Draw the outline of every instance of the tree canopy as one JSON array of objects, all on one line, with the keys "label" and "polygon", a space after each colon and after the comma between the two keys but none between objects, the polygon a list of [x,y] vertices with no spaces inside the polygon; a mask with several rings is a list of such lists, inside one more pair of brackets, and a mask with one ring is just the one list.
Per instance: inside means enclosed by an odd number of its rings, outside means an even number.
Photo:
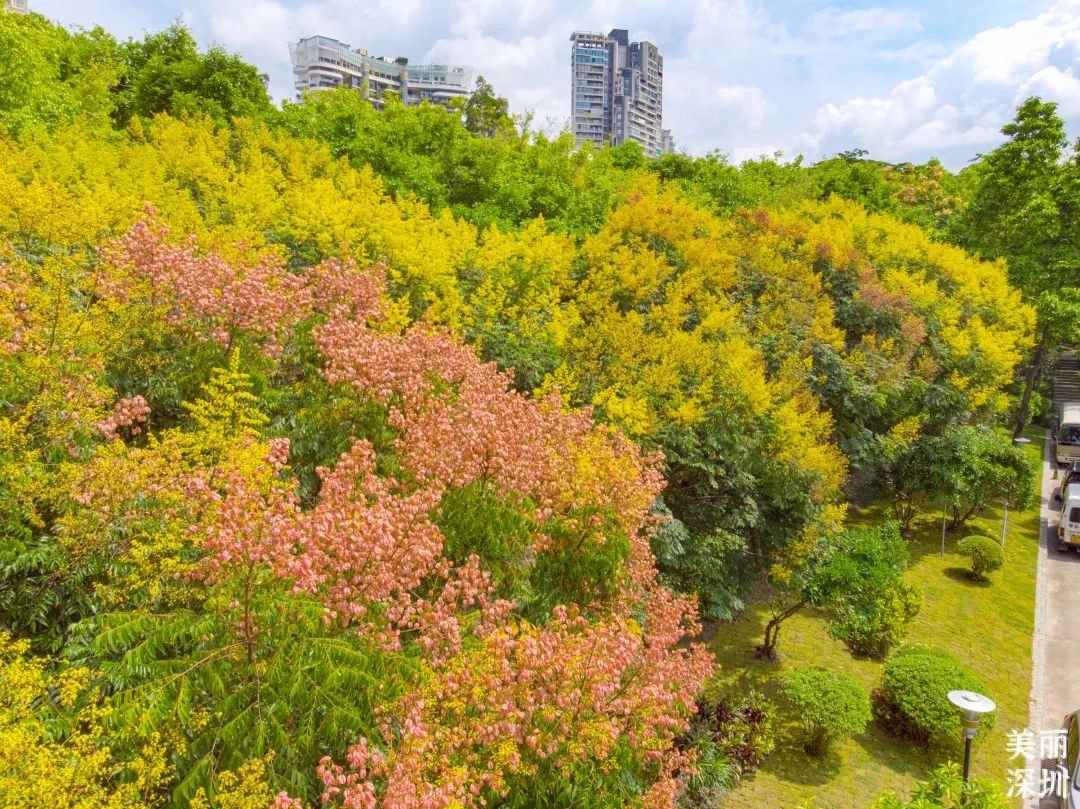
[{"label": "tree canopy", "polygon": [[[315,805],[427,806],[674,805],[696,764],[717,752],[688,731],[713,659],[698,640],[700,616],[731,617],[768,580],[781,598],[763,644],[772,655],[781,622],[806,604],[828,610],[835,634],[857,650],[891,649],[918,604],[901,580],[908,552],[896,525],[846,527],[849,486],[884,483],[914,501],[946,482],[958,524],[1006,493],[1016,503],[1030,492],[1031,471],[995,429],[1010,410],[1017,369],[1032,352],[1073,337],[1068,238],[974,241],[974,230],[1035,220],[1068,235],[1075,165],[1051,158],[1061,146],[1049,105],[1026,104],[1001,156],[958,178],[936,165],[884,164],[854,150],[812,166],[777,155],[732,166],[722,155],[646,157],[633,145],[595,150],[529,130],[484,81],[461,107],[374,105],[343,89],[273,108],[255,68],[215,47],[202,51],[182,25],[120,44],[100,30],[70,32],[35,15],[0,15],[0,42],[24,58],[0,64],[0,605],[0,804],[63,801],[50,770],[87,806]],[[1005,176],[1028,189],[1007,211],[981,200]]]}]

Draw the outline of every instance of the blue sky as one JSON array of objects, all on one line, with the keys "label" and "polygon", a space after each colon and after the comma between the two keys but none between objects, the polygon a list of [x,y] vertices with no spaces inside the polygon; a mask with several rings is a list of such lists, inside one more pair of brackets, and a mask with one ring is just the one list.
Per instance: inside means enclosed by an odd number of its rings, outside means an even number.
[{"label": "blue sky", "polygon": [[606,31],[613,27],[628,28],[632,38],[653,40],[665,58],[664,115],[679,148],[698,155],[717,148],[736,160],[779,151],[813,160],[856,146],[882,159],[921,161],[936,155],[954,169],[1000,142],[1000,129],[1022,99],[1035,93],[1057,101],[1074,137],[1080,135],[1080,0],[913,0],[901,3],[788,0],[397,0],[30,0],[31,8],[68,25],[101,24],[121,38],[159,29],[178,17],[186,20],[201,43],[218,42],[270,73],[273,93],[279,99],[293,94],[287,42],[315,33],[333,36],[377,54],[468,64],[510,99],[513,112],[531,112],[538,126],[556,130],[565,125],[569,107],[569,33],[575,29]]}]

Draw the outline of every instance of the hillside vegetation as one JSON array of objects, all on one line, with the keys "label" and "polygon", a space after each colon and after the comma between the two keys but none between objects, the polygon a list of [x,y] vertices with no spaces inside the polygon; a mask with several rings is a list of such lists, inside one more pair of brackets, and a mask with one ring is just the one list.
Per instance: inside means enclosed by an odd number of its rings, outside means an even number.
[{"label": "hillside vegetation", "polygon": [[813,167],[763,160],[733,168],[717,156],[646,161],[632,148],[575,151],[567,137],[536,136],[506,120],[463,127],[460,112],[390,103],[384,113],[343,92],[274,109],[252,67],[216,49],[203,53],[180,27],[122,44],[100,31],[70,33],[36,16],[0,15],[0,38],[26,57],[0,65],[0,703],[0,796],[14,805],[143,806],[673,806],[702,762],[723,762],[690,728],[715,660],[697,638],[700,618],[731,619],[764,587],[791,588],[842,532],[852,491],[918,496],[922,489],[898,486],[898,460],[961,428],[995,426],[1016,411],[1019,371],[1050,344],[1046,298],[1010,277],[1007,251],[976,245],[950,231],[978,178],[951,176],[937,165],[888,167],[850,154]]}]

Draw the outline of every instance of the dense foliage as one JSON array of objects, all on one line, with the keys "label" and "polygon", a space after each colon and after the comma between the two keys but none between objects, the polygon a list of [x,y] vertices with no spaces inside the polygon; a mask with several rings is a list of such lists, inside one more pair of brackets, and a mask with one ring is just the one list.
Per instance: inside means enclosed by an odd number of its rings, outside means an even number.
[{"label": "dense foliage", "polygon": [[773,612],[765,628],[765,639],[757,648],[758,655],[765,659],[774,659],[782,623],[807,606],[830,611],[830,632],[846,642],[858,654],[882,656],[901,639],[907,623],[917,614],[921,604],[921,595],[901,579],[908,562],[908,548],[900,536],[897,524],[890,522],[878,526],[846,530],[815,546],[787,580],[777,577]]},{"label": "dense foliage", "polygon": [[1019,436],[1028,416],[1031,400],[1044,368],[1056,347],[1075,344],[1080,314],[1076,292],[1080,282],[1080,218],[1075,214],[1080,204],[1080,148],[1067,153],[1068,137],[1055,103],[1031,97],[1019,106],[1015,118],[1001,129],[1008,140],[967,171],[971,175],[969,201],[948,228],[954,239],[983,257],[1007,259],[1011,281],[1039,312],[1038,338],[1027,362],[1023,391],[1016,418],[1015,435]]},{"label": "dense foliage", "polygon": [[825,755],[833,742],[862,732],[871,718],[870,699],[856,678],[843,672],[831,671],[815,667],[804,667],[787,671],[780,678],[780,691],[801,731],[805,750],[809,755],[820,757]]},{"label": "dense foliage", "polygon": [[[962,737],[959,713],[946,697],[951,690],[964,690],[985,693],[986,689],[964,666],[944,650],[920,644],[911,644],[900,649],[886,662],[879,687],[874,694],[873,708],[876,720],[887,730],[921,745],[955,745]],[[983,717],[980,729],[982,734],[993,725],[994,714]]]},{"label": "dense foliage", "polygon": [[694,772],[687,780],[677,805],[686,809],[696,809],[719,805],[727,793],[743,778],[753,774],[775,746],[775,706],[757,691],[750,691],[736,699],[712,693],[714,689],[707,687],[697,701],[697,713],[680,744],[693,751],[695,758]]},{"label": "dense foliage", "polygon": [[1004,563],[1004,553],[1000,545],[994,539],[977,534],[966,537],[957,544],[957,552],[971,560],[971,576],[978,581],[988,581],[991,573],[1001,568]]},{"label": "dense foliage", "polygon": [[[717,156],[646,161],[637,149],[576,150],[569,136],[532,134],[485,82],[460,109],[388,103],[383,111],[344,91],[272,108],[255,68],[215,48],[203,52],[181,26],[119,44],[101,30],[69,32],[35,15],[0,15],[0,109],[0,803],[7,805],[178,806],[659,806],[723,791],[772,747],[770,709],[756,696],[720,705],[698,698],[714,664],[696,638],[699,615],[729,617],[767,580],[780,605],[765,644],[772,655],[780,622],[807,603],[829,609],[833,632],[859,653],[881,656],[898,643],[919,599],[901,580],[908,553],[895,524],[845,531],[846,486],[887,484],[899,504],[923,500],[964,453],[975,452],[977,474],[949,477],[957,524],[1003,493],[1023,501],[1032,473],[989,430],[1011,406],[1008,389],[1041,324],[1068,320],[1068,295],[1044,306],[1010,286],[1007,269],[942,241],[964,185],[938,166],[886,166],[849,153],[814,166],[763,159],[736,168]],[[907,705],[887,671],[888,705]]]},{"label": "dense foliage", "polygon": [[905,531],[918,511],[933,503],[947,505],[951,515],[948,526],[952,531],[960,528],[991,504],[1008,500],[1014,507],[1026,508],[1035,494],[1036,471],[1021,448],[1010,443],[1006,437],[995,431],[966,426],[949,428],[941,435],[924,436],[915,440],[895,442],[888,449],[885,486]]},{"label": "dense foliage", "polygon": [[775,707],[760,692],[750,691],[735,701],[727,697],[704,693],[697,702],[697,713],[691,725],[690,738],[695,740],[701,736],[706,736],[732,762],[740,775],[750,774],[757,770],[775,746]]},{"label": "dense foliage", "polygon": [[830,634],[845,642],[854,654],[874,659],[881,660],[902,643],[908,625],[919,613],[923,604],[923,594],[916,588],[899,581],[895,586],[868,599],[848,600],[838,606],[836,617],[829,623]]},{"label": "dense foliage", "polygon": [[[211,775],[272,754],[269,781],[310,801],[317,777],[342,798],[376,789],[389,804],[467,801],[512,790],[525,801],[539,772],[577,789],[661,789],[675,770],[673,739],[710,667],[701,649],[677,646],[694,619],[693,606],[656,585],[644,530],[661,483],[653,463],[620,435],[553,401],[532,400],[509,389],[507,378],[443,330],[389,325],[382,270],[336,259],[293,273],[273,251],[229,260],[190,241],[176,244],[153,212],[78,262],[11,255],[6,267],[17,335],[4,350],[16,413],[27,429],[8,433],[8,451],[50,460],[56,488],[6,492],[10,505],[32,509],[31,541],[49,540],[70,570],[93,570],[93,608],[66,627],[68,654],[97,669],[119,725],[147,740],[171,736],[177,804],[212,786]],[[346,449],[317,467],[317,492],[305,508],[289,469],[290,437],[268,425],[280,407],[270,391],[286,385],[300,402],[334,395],[348,426]],[[210,375],[181,413],[155,412],[154,386],[192,363],[205,363]],[[156,367],[131,366],[130,351],[154,344]],[[611,756],[622,765],[618,782],[595,778]],[[347,771],[319,758],[352,746]],[[113,400],[108,383],[116,381],[141,393]],[[501,513],[501,530],[492,538],[484,512]],[[518,703],[516,730],[505,724],[507,702]]]}]

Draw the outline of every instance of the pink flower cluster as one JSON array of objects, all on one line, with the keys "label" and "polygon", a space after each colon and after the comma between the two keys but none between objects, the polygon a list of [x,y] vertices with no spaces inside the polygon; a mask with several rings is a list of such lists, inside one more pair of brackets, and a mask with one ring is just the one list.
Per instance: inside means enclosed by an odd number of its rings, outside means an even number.
[{"label": "pink flower cluster", "polygon": [[324,800],[362,809],[412,809],[484,805],[490,797],[508,794],[516,778],[571,777],[583,761],[606,761],[623,739],[641,768],[658,778],[651,793],[651,805],[670,806],[676,793],[675,773],[687,760],[672,748],[674,737],[686,729],[696,694],[712,670],[710,654],[700,646],[678,647],[679,639],[694,626],[694,604],[659,589],[652,594],[647,625],[642,633],[628,620],[613,615],[596,623],[562,607],[545,628],[504,626],[487,638],[483,650],[443,669],[432,681],[405,699],[396,712],[404,736],[392,754],[383,754],[364,738],[350,749],[345,767],[324,758],[319,772],[325,783]]},{"label": "pink flower cluster", "polygon": [[[204,558],[200,576],[211,585],[234,575],[250,574],[257,566],[267,566],[281,578],[291,581],[296,591],[314,594],[324,602],[326,621],[339,621],[391,650],[399,649],[403,632],[414,636],[434,665],[459,652],[466,627],[478,636],[492,630],[514,605],[489,596],[494,585],[475,557],[457,569],[442,557],[443,536],[429,518],[438,501],[437,491],[427,488],[404,494],[394,480],[375,475],[375,453],[368,442],[356,442],[332,470],[318,470],[323,482],[319,502],[310,511],[301,511],[295,492],[283,486],[260,487],[231,472],[216,489],[196,478],[190,490],[214,506],[214,516],[203,538]],[[480,613],[469,627],[462,625],[461,614],[472,607]],[[272,452],[267,461],[279,464]]]},{"label": "pink flower cluster", "polygon": [[151,410],[145,399],[140,394],[136,396],[119,400],[115,405],[113,411],[107,418],[96,425],[100,433],[107,439],[112,440],[120,438],[120,430],[125,429],[132,435],[139,434],[147,420]]},{"label": "pink flower cluster", "polygon": [[168,228],[158,222],[153,208],[147,205],[147,217],[135,223],[123,236],[106,244],[100,253],[108,271],[101,285],[101,293],[125,300],[130,299],[142,283],[148,285],[148,303],[170,307],[167,318],[170,323],[190,328],[196,337],[228,345],[237,331],[244,330],[260,337],[264,353],[272,356],[280,351],[285,339],[310,306],[310,291],[305,278],[288,272],[283,258],[267,253],[252,265],[234,266],[216,254],[198,254],[192,237],[185,246],[167,243]]},{"label": "pink flower cluster", "polygon": [[[326,377],[330,382],[343,382],[389,406],[391,424],[401,433],[396,445],[402,467],[423,484],[441,489],[462,486],[479,480],[492,484],[503,496],[528,496],[539,505],[539,520],[557,516],[567,520],[586,510],[611,513],[631,540],[640,540],[647,510],[664,485],[657,458],[644,458],[636,447],[619,433],[595,425],[587,411],[563,412],[556,397],[540,403],[510,389],[510,374],[500,372],[493,363],[481,364],[471,349],[449,334],[416,327],[399,336],[375,332],[359,321],[333,319],[313,330],[317,346],[327,358]],[[636,557],[651,568],[646,542],[638,542]],[[589,458],[589,474],[579,472],[583,456]],[[577,528],[590,531],[590,525],[579,521]]]},{"label": "pink flower cluster", "polygon": [[199,476],[190,479],[188,492],[213,507],[213,519],[202,538],[204,555],[200,576],[210,585],[240,574],[249,574],[260,566],[268,566],[281,577],[291,577],[296,566],[298,541],[302,523],[302,514],[297,496],[283,486],[273,486],[266,489],[253,484],[239,472],[231,471],[225,475],[217,490]]},{"label": "pink flower cluster", "polygon": [[318,311],[335,317],[362,320],[383,316],[384,268],[361,269],[351,260],[330,259],[300,275],[289,271],[282,256],[267,252],[252,264],[231,264],[215,253],[198,253],[193,237],[184,244],[168,243],[169,229],[158,221],[154,208],[147,203],[145,217],[133,225],[124,235],[106,244],[100,252],[105,268],[98,293],[128,302],[140,291],[150,305],[168,307],[168,322],[188,328],[198,338],[228,346],[240,330],[258,338],[263,352],[270,357],[278,355],[295,326]]}]

